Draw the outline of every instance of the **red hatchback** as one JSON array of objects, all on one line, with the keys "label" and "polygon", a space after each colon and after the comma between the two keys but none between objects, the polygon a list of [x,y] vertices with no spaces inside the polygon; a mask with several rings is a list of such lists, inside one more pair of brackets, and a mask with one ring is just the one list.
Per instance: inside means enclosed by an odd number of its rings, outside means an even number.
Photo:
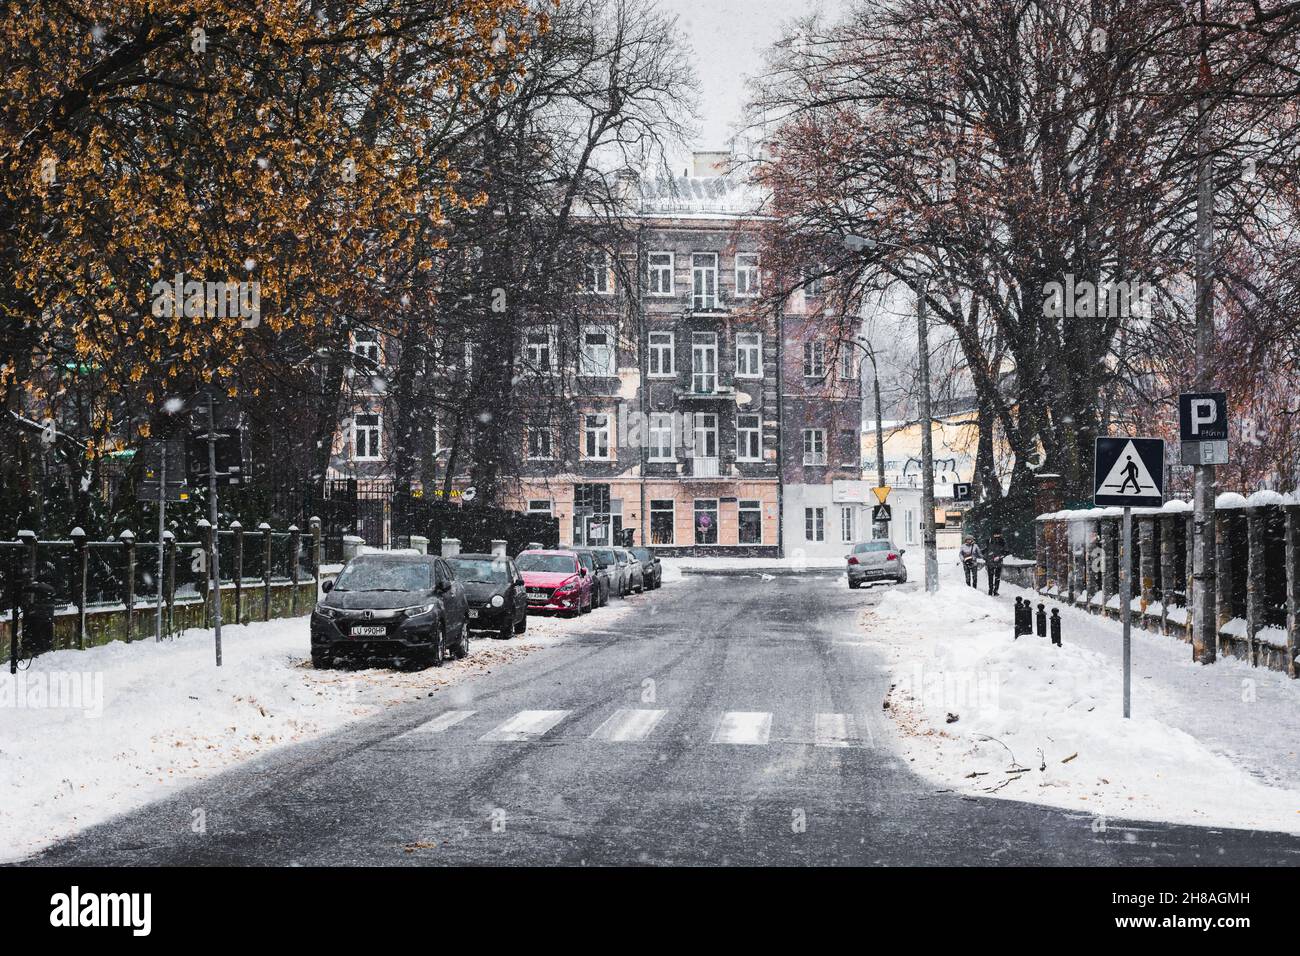
[{"label": "red hatchback", "polygon": [[515,565],[523,577],[527,594],[529,612],[554,611],[568,616],[591,612],[593,604],[592,579],[574,551],[562,550],[530,550],[519,553],[515,559]]}]

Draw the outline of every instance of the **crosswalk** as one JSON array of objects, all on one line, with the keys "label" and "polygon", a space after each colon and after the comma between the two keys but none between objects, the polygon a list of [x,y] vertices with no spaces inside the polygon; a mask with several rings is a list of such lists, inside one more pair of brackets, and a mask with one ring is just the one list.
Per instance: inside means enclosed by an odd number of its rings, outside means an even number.
[{"label": "crosswalk", "polygon": [[[483,715],[474,710],[448,710],[398,736],[397,741],[419,743],[462,732],[481,743],[519,743],[558,737],[583,737],[593,742],[626,744],[667,739],[674,731],[664,729],[672,712],[667,709],[617,708],[589,731],[575,729],[571,710],[522,710],[507,717]],[[854,713],[815,713],[809,723],[806,716],[776,721],[770,711],[728,711],[706,717],[711,730],[705,739],[710,746],[759,747],[774,744],[796,744],[824,748],[866,748],[873,744],[868,718]],[[584,727],[590,727],[592,722],[583,720]]]}]

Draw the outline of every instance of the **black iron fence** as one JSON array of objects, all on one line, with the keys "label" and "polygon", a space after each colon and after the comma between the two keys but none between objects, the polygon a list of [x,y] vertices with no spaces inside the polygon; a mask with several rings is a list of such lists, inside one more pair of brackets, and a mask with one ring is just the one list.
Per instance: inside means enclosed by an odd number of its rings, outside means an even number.
[{"label": "black iron fence", "polygon": [[472,503],[463,504],[403,493],[394,495],[390,507],[392,546],[407,547],[413,534],[429,537],[431,550],[436,550],[442,537],[459,539],[462,552],[489,552],[493,540],[505,540],[508,554],[516,554],[533,542],[549,548],[559,545],[559,521],[550,515],[525,513]]}]

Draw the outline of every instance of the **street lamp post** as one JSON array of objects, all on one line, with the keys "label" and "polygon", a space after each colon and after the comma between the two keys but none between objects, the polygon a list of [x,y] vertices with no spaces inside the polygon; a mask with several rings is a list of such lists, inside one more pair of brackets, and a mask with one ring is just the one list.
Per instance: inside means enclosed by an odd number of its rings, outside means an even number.
[{"label": "street lamp post", "polygon": [[[848,341],[860,348],[871,363],[873,374],[873,392],[875,412],[875,432],[877,487],[885,487],[885,477],[882,406],[878,368],[876,357],[873,348],[863,339],[859,337]],[[889,521],[882,521],[881,524],[888,528]]]}]

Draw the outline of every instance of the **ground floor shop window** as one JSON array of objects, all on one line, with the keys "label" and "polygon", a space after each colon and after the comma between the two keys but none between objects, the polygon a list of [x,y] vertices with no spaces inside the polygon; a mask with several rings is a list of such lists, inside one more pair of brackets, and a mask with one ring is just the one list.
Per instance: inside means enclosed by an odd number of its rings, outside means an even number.
[{"label": "ground floor shop window", "polygon": [[650,527],[651,545],[673,545],[675,538],[675,502],[670,499],[650,500]]}]

